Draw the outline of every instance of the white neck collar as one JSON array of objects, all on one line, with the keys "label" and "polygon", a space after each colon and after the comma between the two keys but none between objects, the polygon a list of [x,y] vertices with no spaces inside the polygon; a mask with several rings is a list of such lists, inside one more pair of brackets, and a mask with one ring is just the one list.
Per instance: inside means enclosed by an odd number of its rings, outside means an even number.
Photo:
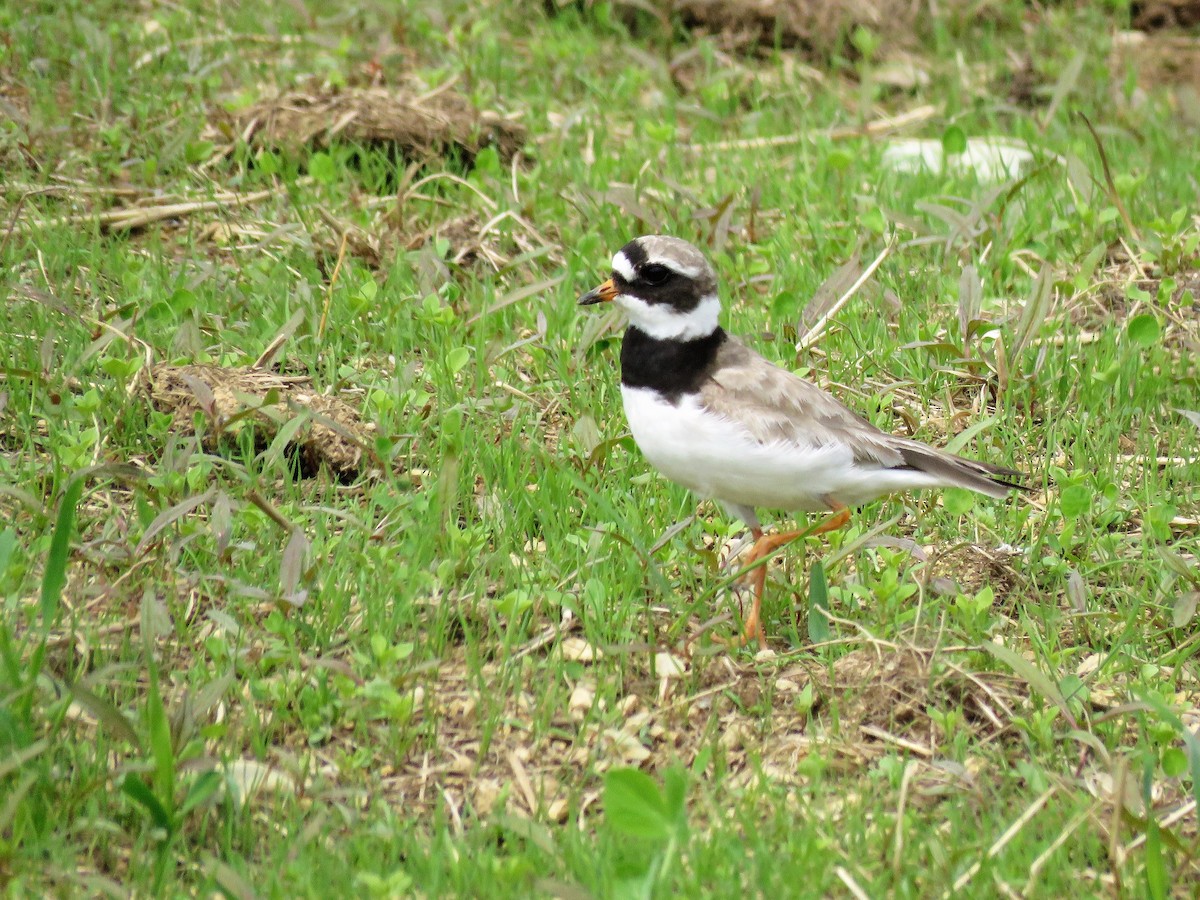
[{"label": "white neck collar", "polygon": [[716,294],[709,294],[702,298],[695,308],[687,312],[680,312],[665,304],[650,304],[634,296],[621,294],[615,298],[615,302],[624,309],[632,325],[656,340],[689,341],[709,336],[719,328],[720,300]]}]

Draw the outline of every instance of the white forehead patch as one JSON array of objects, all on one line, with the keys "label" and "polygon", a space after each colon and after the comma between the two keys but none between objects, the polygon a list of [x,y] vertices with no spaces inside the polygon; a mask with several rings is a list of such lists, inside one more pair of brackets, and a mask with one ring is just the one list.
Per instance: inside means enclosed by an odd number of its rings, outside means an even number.
[{"label": "white forehead patch", "polygon": [[623,252],[618,251],[614,256],[612,262],[612,270],[627,282],[633,281],[635,277],[635,271],[633,266]]},{"label": "white forehead patch", "polygon": [[702,266],[686,264],[677,257],[672,256],[650,255],[647,260],[647,265],[652,264],[662,265],[688,279],[694,280],[700,277],[704,270]]},{"label": "white forehead patch", "polygon": [[651,337],[660,340],[673,340],[688,341],[708,336],[718,328],[721,307],[717,294],[709,294],[702,298],[696,307],[687,312],[681,312],[666,304],[651,304],[633,295],[621,294],[615,298],[616,303],[624,309],[631,324]]}]

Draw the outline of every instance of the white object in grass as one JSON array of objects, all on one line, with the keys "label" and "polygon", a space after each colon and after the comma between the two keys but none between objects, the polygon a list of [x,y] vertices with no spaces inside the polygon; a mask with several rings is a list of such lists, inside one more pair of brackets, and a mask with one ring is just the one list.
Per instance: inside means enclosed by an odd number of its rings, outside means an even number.
[{"label": "white object in grass", "polygon": [[1024,142],[1004,137],[969,138],[962,153],[946,154],[940,140],[915,139],[898,139],[890,141],[884,151],[882,163],[896,172],[913,173],[924,171],[937,174],[947,171],[959,173],[973,171],[980,180],[998,181],[1019,176],[1034,160],[1034,155]]}]

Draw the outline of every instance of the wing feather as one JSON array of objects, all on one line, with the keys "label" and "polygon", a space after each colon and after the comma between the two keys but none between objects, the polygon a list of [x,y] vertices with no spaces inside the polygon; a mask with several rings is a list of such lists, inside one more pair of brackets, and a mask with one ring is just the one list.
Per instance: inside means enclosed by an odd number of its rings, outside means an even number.
[{"label": "wing feather", "polygon": [[820,447],[835,443],[851,447],[855,462],[868,467],[915,470],[933,476],[945,485],[960,486],[999,497],[1022,486],[1010,480],[1021,474],[1013,470],[983,462],[964,459],[913,440],[886,434],[817,386],[767,361],[731,335],[718,351],[711,378],[701,387],[700,402],[709,410],[741,423],[750,437],[761,444],[782,442],[804,447]]},{"label": "wing feather", "polygon": [[711,378],[701,389],[701,403],[710,410],[742,423],[751,437],[759,443],[785,442],[807,447],[818,447],[837,442],[853,446],[856,457],[892,467],[905,464],[901,452],[888,445],[892,438],[817,386],[771,363],[731,335],[718,352]]}]

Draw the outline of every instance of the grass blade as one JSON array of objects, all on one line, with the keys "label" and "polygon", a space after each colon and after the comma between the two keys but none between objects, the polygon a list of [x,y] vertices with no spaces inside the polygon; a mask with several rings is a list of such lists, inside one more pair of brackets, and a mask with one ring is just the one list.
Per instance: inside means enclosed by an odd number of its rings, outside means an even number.
[{"label": "grass blade", "polygon": [[139,541],[133,553],[134,557],[140,557],[156,536],[173,523],[181,519],[198,507],[211,500],[216,493],[216,488],[211,488],[201,494],[188,498],[164,511],[155,517]]},{"label": "grass blade", "polygon": [[1154,900],[1164,900],[1168,895],[1167,890],[1168,878],[1163,854],[1161,837],[1158,823],[1151,814],[1148,818],[1146,825],[1145,860],[1145,870],[1148,894]]},{"label": "grass blade", "polygon": [[1054,283],[1051,264],[1047,263],[1041,267],[1034,285],[1032,294],[1023,307],[1015,330],[1013,344],[1009,351],[1008,360],[1008,369],[1013,372],[1019,371],[1018,363],[1020,354],[1030,342],[1036,331],[1046,319],[1051,309],[1054,292]]},{"label": "grass blade", "polygon": [[982,647],[999,661],[1010,668],[1032,688],[1059,708],[1072,728],[1079,728],[1065,698],[1053,680],[1028,660],[1010,648],[987,640]]},{"label": "grass blade", "polygon": [[14,550],[16,546],[16,535],[14,531],[7,528],[0,532],[0,577],[3,577],[8,568]]},{"label": "grass blade", "polygon": [[808,618],[808,632],[810,641],[814,643],[822,643],[829,640],[831,636],[831,631],[828,618],[825,614],[828,609],[828,585],[823,564],[818,560],[812,567],[810,574],[809,603]]},{"label": "grass blade", "polygon": [[299,586],[303,574],[305,558],[309,549],[309,543],[302,529],[294,528],[282,554],[279,579],[281,592],[284,597],[288,597],[294,594]]},{"label": "grass blade", "polygon": [[51,741],[44,738],[38,740],[16,752],[11,752],[9,756],[0,762],[0,780],[20,769],[25,763],[49,749]]},{"label": "grass blade", "polygon": [[77,704],[87,710],[117,738],[125,741],[141,751],[141,742],[135,729],[121,711],[112,703],[79,684],[67,686]]},{"label": "grass blade", "polygon": [[146,715],[147,721],[150,753],[154,764],[154,782],[159,793],[169,800],[174,797],[176,772],[175,765],[174,747],[169,722],[161,695],[157,670],[152,659],[149,665],[149,671]]},{"label": "grass blade", "polygon": [[77,474],[69,481],[61,499],[42,582],[40,610],[44,630],[48,630],[56,623],[62,592],[67,582],[67,566],[69,561],[70,541],[73,534],[77,508],[83,490],[83,478]]},{"label": "grass blade", "polygon": [[165,808],[147,784],[139,778],[133,775],[126,775],[123,779],[121,785],[121,791],[145,808],[156,826],[169,833],[173,830],[171,819]]},{"label": "grass blade", "polygon": [[222,774],[214,770],[210,770],[199,775],[192,784],[180,806],[179,813],[181,818],[189,812],[210,799],[223,784]]}]

